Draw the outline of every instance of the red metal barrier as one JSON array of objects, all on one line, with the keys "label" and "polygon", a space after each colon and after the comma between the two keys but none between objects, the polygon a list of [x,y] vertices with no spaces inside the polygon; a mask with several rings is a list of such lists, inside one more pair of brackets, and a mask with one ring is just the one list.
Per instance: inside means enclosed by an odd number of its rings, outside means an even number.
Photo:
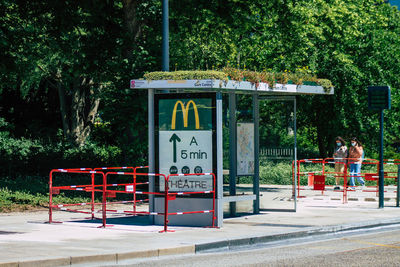
[{"label": "red metal barrier", "polygon": [[[198,213],[212,213],[212,218],[211,227],[215,227],[215,218],[216,220],[215,211],[215,186],[216,182],[214,173],[202,173],[198,174],[169,174],[165,181],[165,185],[164,216],[164,230],[160,232],[164,232],[171,231],[167,229],[168,225],[168,216],[171,215],[195,214]],[[192,211],[178,212],[168,213],[168,201],[176,199],[176,196],[191,195],[193,194],[213,194],[212,203],[212,210]],[[177,176],[203,176],[207,176],[212,175],[213,179],[213,190],[205,191],[182,192],[169,192],[169,181],[170,177]]]},{"label": "red metal barrier", "polygon": [[[91,218],[94,219],[94,205],[101,205],[101,203],[94,203],[94,192],[103,192],[102,185],[95,185],[94,179],[94,175],[98,174],[104,177],[104,173],[91,170],[90,168],[81,168],[79,169],[55,169],[51,170],[49,177],[49,223],[53,223],[52,212],[53,208],[71,212],[76,212],[80,213],[91,214]],[[57,205],[53,205],[53,194],[59,194],[61,190],[82,191],[91,193],[91,202],[89,203],[62,204]],[[90,174],[91,180],[91,184],[77,185],[73,185],[53,186],[53,177],[54,173],[63,173],[86,174]],[[91,211],[89,212],[67,208],[65,207],[80,206],[84,206],[89,204],[91,205]],[[101,187],[101,190],[96,188]]]},{"label": "red metal barrier", "polygon": [[[327,170],[326,167],[327,164],[332,164],[337,163],[334,158],[327,158],[322,160],[320,159],[303,159],[296,162],[292,161],[292,171],[293,173],[292,178],[294,183],[297,177],[298,188],[297,186],[297,197],[306,197],[300,195],[300,190],[305,190],[305,188],[301,186],[300,181],[301,176],[312,175],[312,176],[321,175],[326,177],[328,176],[339,177],[343,177],[343,190],[338,190],[343,192],[343,203],[347,203],[347,191],[355,191],[346,184],[349,179],[350,173],[348,173],[349,169],[346,165],[359,161],[359,159],[352,159],[346,158],[346,163],[341,163],[345,165],[345,169],[343,173],[332,172]],[[375,181],[377,182],[376,186],[368,186],[362,189],[363,192],[376,192],[378,195],[379,179],[379,161],[374,159],[363,159],[361,165],[367,165],[374,166],[372,171],[370,167],[365,173],[365,168],[361,168],[360,174],[351,176],[356,177],[362,177],[366,181]],[[320,169],[306,172],[302,170],[302,165],[306,163],[321,164],[322,168],[322,172]],[[397,176],[399,171],[388,171],[385,167],[384,179],[395,179],[396,182],[398,178]],[[385,165],[400,165],[400,159],[385,159],[384,162]],[[321,187],[316,186],[314,189],[323,191]],[[297,174],[294,170],[295,164],[297,164]],[[293,186],[293,197],[295,193]]]},{"label": "red metal barrier", "polygon": [[[164,195],[163,193],[143,191],[137,191],[136,188],[137,185],[136,180],[136,176],[155,177],[162,177],[166,180],[166,176],[162,174],[148,173],[137,173],[134,168],[134,172],[107,172],[105,175],[104,192],[105,190],[106,197],[114,197],[118,194],[129,194],[138,195],[136,194],[143,195],[145,194],[150,195]],[[134,203],[134,207],[133,211],[109,209],[105,208],[106,212],[122,213],[126,214],[139,215],[149,215],[151,212],[140,212],[136,210],[136,203],[138,202],[135,197],[133,201],[116,201],[111,203],[115,204],[119,204]],[[134,183],[111,183],[107,180],[110,175],[115,175],[130,176],[134,177]],[[120,187],[125,186],[125,190],[117,189],[109,189],[115,187]],[[143,183],[139,183],[139,185],[148,184],[148,182]],[[147,168],[145,167],[137,167],[140,168]],[[107,200],[106,203],[107,206]]]},{"label": "red metal barrier", "polygon": [[[132,193],[133,197],[133,202],[132,200],[133,206],[133,214],[137,215],[136,214],[136,210],[137,208],[136,204],[139,202],[143,203],[144,201],[143,200],[137,201],[136,193],[136,189],[138,185],[148,185],[149,183],[148,181],[143,183],[137,183],[137,174],[136,174],[138,169],[146,169],[149,167],[147,166],[139,166],[135,167],[107,167],[95,168],[94,170],[102,171],[109,170],[124,170],[122,171],[129,170],[133,172],[131,174],[133,178],[133,183],[131,184],[126,184],[126,189],[129,185],[129,188],[133,188],[125,193]],[[125,201],[122,203],[129,203],[129,201]],[[145,200],[148,201],[148,200],[149,199]],[[110,193],[113,194],[115,193]]]},{"label": "red metal barrier", "polygon": [[[57,209],[65,211],[83,213],[92,215],[91,219],[94,219],[94,205],[101,205],[102,221],[102,227],[106,227],[107,212],[138,215],[157,215],[164,216],[164,232],[168,232],[168,216],[176,215],[202,213],[212,213],[212,219],[211,226],[215,228],[215,176],[213,173],[191,174],[173,174],[166,176],[162,174],[148,173],[140,173],[136,171],[139,169],[145,169],[149,166],[139,166],[137,167],[105,167],[92,169],[88,168],[60,169],[51,170],[49,177],[49,223],[56,223],[53,219],[53,209]],[[169,192],[169,180],[171,176],[200,176],[203,175],[208,175],[212,176],[213,182],[213,190],[206,191],[184,192]],[[212,194],[212,210],[176,212],[168,212],[168,202],[177,198],[177,196],[188,195],[195,194]],[[137,194],[144,195],[157,195],[164,196],[165,200],[165,208],[164,212],[155,212],[137,211],[135,203],[144,201],[135,199]],[[53,194],[58,194],[63,190],[69,190],[87,192],[91,193],[91,202],[84,203],[64,204],[53,205]],[[91,180],[91,184],[53,186],[54,173],[85,174],[90,175]],[[137,186],[150,184],[148,181],[138,183],[136,178],[140,176],[149,177],[159,177],[165,181],[165,192],[161,192],[137,191]],[[106,198],[114,197],[118,194],[133,194],[133,201],[114,201],[113,204],[120,204],[133,203],[133,211],[127,210],[108,209],[107,206],[109,203]],[[113,175],[128,176],[134,178],[129,182],[111,183],[108,178]],[[74,206],[85,206],[91,204],[91,212],[68,208]],[[102,203],[95,203],[95,192],[102,193]],[[101,175],[102,179],[101,183],[95,183],[95,175]],[[109,171],[111,170],[124,170],[122,171]],[[125,187],[123,191],[120,187]]]},{"label": "red metal barrier", "polygon": [[[303,159],[297,161],[297,175],[296,173],[297,181],[297,196],[298,198],[302,198],[306,196],[300,196],[300,190],[304,190],[306,188],[301,187],[300,180],[301,176],[310,175],[308,174],[314,175],[319,173],[322,174],[322,170],[320,171],[316,170],[316,171],[305,172],[301,172],[301,163],[314,163],[321,164],[323,163],[323,159]],[[294,169],[294,166],[293,167]]]}]

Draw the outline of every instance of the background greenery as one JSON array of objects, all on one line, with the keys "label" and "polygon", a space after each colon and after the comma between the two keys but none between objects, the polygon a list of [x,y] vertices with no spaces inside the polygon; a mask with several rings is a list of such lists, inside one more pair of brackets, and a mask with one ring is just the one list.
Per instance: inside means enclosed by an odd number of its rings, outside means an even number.
[{"label": "background greenery", "polygon": [[[4,181],[23,179],[36,180],[38,176],[45,180],[51,168],[108,166],[115,165],[140,165],[147,162],[147,92],[128,89],[130,79],[143,77],[145,73],[161,70],[161,0],[82,1],[0,0],[0,167],[0,175]],[[392,109],[385,112],[385,158],[399,158],[400,134],[400,11],[378,0],[273,0],[269,1],[247,0],[170,0],[170,70],[220,70],[228,66],[248,70],[278,72],[302,70],[312,75],[331,80],[335,87],[335,96],[298,96],[298,137],[299,157],[327,157],[332,153],[334,136],[341,135],[347,139],[355,135],[364,143],[368,158],[377,158],[378,136],[378,115],[367,108],[367,85],[390,85],[392,90]],[[290,141],[285,130],[285,122],[280,119],[285,110],[277,106],[261,106],[261,117],[274,110],[275,116],[262,125],[263,142],[285,143]]]}]

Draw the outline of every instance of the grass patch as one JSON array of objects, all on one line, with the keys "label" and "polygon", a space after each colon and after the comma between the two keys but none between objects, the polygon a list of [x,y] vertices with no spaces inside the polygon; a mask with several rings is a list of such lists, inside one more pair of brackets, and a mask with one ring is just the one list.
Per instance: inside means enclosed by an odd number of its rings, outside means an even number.
[{"label": "grass patch", "polygon": [[[34,176],[21,176],[16,178],[6,177],[0,177],[0,183],[2,186],[0,189],[0,212],[12,212],[48,208],[49,203],[48,182],[48,177]],[[62,204],[90,202],[90,198],[76,196],[76,192],[68,192],[57,195],[53,195],[53,204]]]}]

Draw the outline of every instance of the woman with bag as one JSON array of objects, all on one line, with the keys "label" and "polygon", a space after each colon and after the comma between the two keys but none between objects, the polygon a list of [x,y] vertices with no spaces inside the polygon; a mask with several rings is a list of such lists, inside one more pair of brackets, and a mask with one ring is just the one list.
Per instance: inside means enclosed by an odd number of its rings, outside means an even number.
[{"label": "woman with bag", "polygon": [[336,187],[335,185],[334,190],[340,190],[339,183],[340,182],[340,178],[344,176],[344,172],[346,161],[346,159],[348,155],[348,150],[345,142],[343,138],[339,136],[335,138],[335,148],[333,156],[335,163],[335,181]]}]

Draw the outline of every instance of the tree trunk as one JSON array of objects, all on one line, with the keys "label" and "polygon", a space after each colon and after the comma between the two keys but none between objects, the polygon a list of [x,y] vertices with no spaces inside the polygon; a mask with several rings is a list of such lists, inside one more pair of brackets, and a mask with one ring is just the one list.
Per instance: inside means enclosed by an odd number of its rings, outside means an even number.
[{"label": "tree trunk", "polygon": [[122,1],[123,5],[124,17],[126,27],[129,33],[132,38],[132,41],[136,41],[139,37],[141,34],[141,26],[137,19],[137,17],[136,10],[138,6],[140,1],[134,0],[124,0]]},{"label": "tree trunk", "polygon": [[68,123],[68,112],[66,103],[66,99],[65,90],[61,83],[59,81],[57,84],[58,97],[59,95],[60,109],[61,117],[63,128],[64,136],[69,136],[70,133]]},{"label": "tree trunk", "polygon": [[64,136],[74,144],[78,146],[83,146],[90,134],[98,109],[101,100],[97,97],[93,88],[94,85],[92,80],[87,78],[76,78],[73,83],[70,93],[68,94],[61,83],[58,84],[58,88],[60,104],[60,109],[62,120]]},{"label": "tree trunk", "polygon": [[137,9],[141,1],[135,0],[124,0],[122,1],[123,5],[124,19],[126,29],[129,34],[129,38],[128,42],[129,44],[124,51],[125,57],[129,58],[127,59],[132,59],[133,54],[132,52],[138,39],[140,38],[142,34],[142,30],[143,26],[141,22],[137,19]]}]

